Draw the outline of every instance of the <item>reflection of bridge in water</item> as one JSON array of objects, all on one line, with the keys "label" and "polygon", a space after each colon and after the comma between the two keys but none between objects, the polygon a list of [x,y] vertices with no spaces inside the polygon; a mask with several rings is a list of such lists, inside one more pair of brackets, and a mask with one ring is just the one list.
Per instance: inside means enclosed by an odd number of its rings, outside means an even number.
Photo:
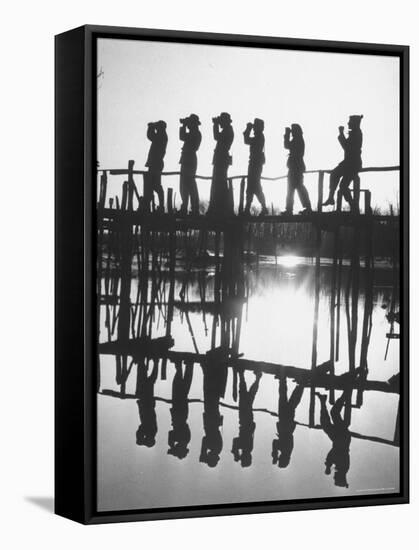
[{"label": "reflection of bridge in water", "polygon": [[[237,408],[240,416],[242,440],[248,439],[253,412],[264,412],[278,417],[278,439],[290,438],[281,424],[281,415],[288,416],[288,433],[296,419],[279,406],[278,412],[255,408],[248,399],[246,414],[239,398],[245,371],[278,379],[280,388],[286,388],[287,379],[310,393],[307,427],[311,429],[323,427],[315,422],[316,391],[328,392],[328,402],[333,408],[339,401],[338,393],[346,396],[341,419],[349,427],[353,409],[361,409],[365,391],[399,394],[398,372],[388,381],[369,379],[368,353],[372,324],[374,269],[374,230],[384,224],[391,234],[392,295],[391,314],[397,311],[398,268],[398,217],[372,215],[370,193],[355,184],[354,197],[365,196],[363,213],[342,212],[340,194],[336,213],[323,213],[321,206],[325,170],[319,173],[318,211],[304,216],[267,216],[262,218],[235,216],[223,220],[202,216],[181,218],[174,212],[171,189],[168,194],[168,214],[146,213],[134,209],[134,198],[140,199],[133,180],[134,171],[131,163],[121,201],[117,200],[106,207],[106,171],[102,174],[98,208],[98,329],[99,353],[97,387],[99,393],[124,399],[137,398],[141,417],[148,417],[143,405],[159,400],[173,404],[176,399],[168,400],[144,393],[144,387],[154,387],[158,365],[161,378],[166,379],[168,362],[176,366],[177,385],[181,385],[188,369],[199,363],[204,373],[204,400],[190,399],[184,386],[182,416],[188,404],[199,402],[204,405],[204,427],[203,460],[214,466],[217,461],[211,453],[219,445],[220,407]],[[278,245],[282,234],[276,229],[289,224],[308,224],[313,234],[314,301],[311,363],[303,367],[246,359],[239,351],[244,310],[249,296],[249,265],[254,266],[257,274],[260,252],[257,238],[269,234]],[[318,363],[318,346],[321,251],[325,235],[332,242],[328,339],[330,356],[326,362]],[[187,325],[194,351],[178,350],[172,334],[172,325],[175,311],[179,311]],[[100,357],[107,355],[115,357],[117,391],[101,387]],[[205,354],[199,351],[190,316],[192,312],[200,314],[211,343]],[[342,324],[341,312],[344,308],[348,350],[347,373],[335,374],[335,363],[339,361]],[[352,437],[393,445],[399,442],[399,414],[396,415],[394,438],[388,439],[349,432]],[[227,369],[233,376],[232,397],[237,406],[224,403]],[[128,378],[137,371],[136,393],[126,391]],[[188,290],[193,281],[199,288],[199,300],[190,300]],[[361,271],[364,284],[363,309],[359,316]],[[240,175],[241,195],[238,213],[243,212],[244,180]],[[156,327],[161,322],[165,335],[155,336]],[[342,275],[344,260],[348,264],[346,278]],[[206,274],[210,268],[213,277],[209,285]],[[180,279],[180,287],[175,295],[176,283]],[[150,364],[154,365],[152,375],[148,374]],[[183,432],[187,430],[183,419]]]}]

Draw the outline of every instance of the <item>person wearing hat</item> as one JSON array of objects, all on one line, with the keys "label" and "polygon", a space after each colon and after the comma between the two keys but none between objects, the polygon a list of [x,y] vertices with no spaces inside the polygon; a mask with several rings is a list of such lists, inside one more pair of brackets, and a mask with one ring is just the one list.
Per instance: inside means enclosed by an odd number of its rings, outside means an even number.
[{"label": "person wearing hat", "polygon": [[239,462],[243,468],[251,466],[252,462],[252,452],[254,445],[254,437],[256,426],[254,419],[253,405],[259,386],[262,374],[259,370],[255,373],[256,377],[252,385],[248,389],[247,386],[244,371],[240,369],[239,374],[239,433],[237,437],[233,438],[232,447],[232,452],[235,462]]},{"label": "person wearing hat", "polygon": [[232,163],[232,158],[230,154],[230,149],[234,139],[234,132],[232,126],[232,121],[229,113],[223,112],[217,117],[213,118],[213,135],[216,142],[213,158],[213,171],[208,214],[217,216],[232,213],[233,207],[229,198],[227,176],[228,168]]},{"label": "person wearing hat", "polygon": [[147,137],[151,142],[146,164],[148,171],[144,181],[144,199],[146,210],[149,211],[154,192],[157,194],[159,201],[158,211],[164,212],[164,194],[161,182],[161,176],[164,166],[164,161],[168,140],[165,121],[161,121],[148,123]]},{"label": "person wearing hat", "polygon": [[360,126],[363,115],[350,115],[348,123],[348,136],[346,137],[344,133],[344,127],[340,125],[339,130],[338,140],[344,151],[344,160],[330,173],[329,194],[328,198],[323,204],[323,206],[333,206],[335,203],[334,196],[339,182],[342,195],[352,208],[350,209],[356,209],[359,205],[355,205],[349,187],[352,182],[358,177],[358,174],[362,167],[362,160],[361,156],[363,136]]},{"label": "person wearing hat", "polygon": [[304,184],[304,173],[306,169],[304,161],[305,145],[302,128],[299,124],[294,123],[289,127],[285,127],[284,142],[284,148],[290,151],[287,162],[288,172],[288,182],[285,214],[293,214],[294,198],[296,190],[303,208],[300,214],[311,213],[312,209],[308,192]]},{"label": "person wearing hat", "polygon": [[[255,117],[254,123],[248,123],[243,133],[245,145],[249,145],[250,151],[247,182],[245,215],[250,215],[250,209],[254,195],[259,201],[262,208],[260,215],[266,215],[268,212],[266,205],[265,197],[261,185],[261,178],[263,166],[265,162],[264,145],[265,147],[264,126],[264,120]],[[253,129],[253,137],[251,135]]]},{"label": "person wearing hat", "polygon": [[186,215],[188,212],[189,199],[191,203],[192,215],[199,215],[199,198],[195,176],[197,169],[197,152],[201,143],[202,136],[199,130],[200,122],[199,118],[196,114],[192,114],[188,117],[180,120],[179,138],[183,143],[181,155],[179,162],[181,166],[180,173],[180,193],[182,200],[181,213]]},{"label": "person wearing hat", "polygon": [[323,394],[316,392],[317,397],[320,399],[321,408],[320,413],[320,423],[322,428],[332,442],[332,447],[326,457],[325,464],[325,474],[329,476],[334,465],[334,482],[336,486],[348,488],[347,475],[350,465],[350,452],[351,434],[349,430],[349,422],[344,418],[342,418],[342,410],[345,405],[350,405],[351,401],[351,389],[345,389],[330,410],[330,416],[326,406],[327,396]]},{"label": "person wearing hat", "polygon": [[276,424],[277,432],[276,437],[272,442],[272,463],[277,464],[278,468],[285,468],[289,465],[294,447],[294,433],[296,426],[295,416],[297,408],[301,401],[304,391],[304,386],[299,384],[296,385],[290,397],[288,399],[288,389],[287,378],[284,376],[279,376],[279,383],[278,412],[278,421]]},{"label": "person wearing hat", "polygon": [[172,390],[172,405],[170,410],[172,427],[168,434],[168,443],[169,447],[167,454],[174,456],[180,459],[185,458],[189,452],[188,445],[191,439],[191,432],[188,422],[189,406],[188,397],[193,375],[193,363],[186,363],[184,373],[182,373],[182,361],[175,363],[176,372],[173,379]]},{"label": "person wearing hat", "polygon": [[158,373],[158,361],[155,360],[151,374],[148,376],[148,370],[145,358],[137,359],[137,377],[136,396],[138,397],[137,404],[139,413],[140,423],[136,433],[136,443],[140,446],[153,447],[155,444],[157,431],[156,402],[154,394],[154,388]]}]

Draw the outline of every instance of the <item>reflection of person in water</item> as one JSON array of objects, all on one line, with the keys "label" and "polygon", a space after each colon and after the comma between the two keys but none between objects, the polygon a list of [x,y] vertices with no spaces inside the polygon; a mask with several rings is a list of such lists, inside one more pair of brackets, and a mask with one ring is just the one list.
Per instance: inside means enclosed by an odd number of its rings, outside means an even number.
[{"label": "reflection of person in water", "polygon": [[155,359],[151,373],[148,377],[148,369],[144,362],[138,362],[136,395],[138,398],[137,402],[140,420],[140,424],[136,433],[136,441],[138,445],[150,447],[154,446],[157,432],[157,422],[155,409],[156,405],[154,394],[154,387],[158,373],[158,361]]},{"label": "reflection of person in water", "polygon": [[192,213],[194,215],[199,215],[199,196],[195,177],[197,169],[197,151],[200,146],[202,137],[199,128],[200,122],[199,118],[196,114],[192,114],[188,117],[180,120],[181,125],[179,132],[179,137],[183,144],[180,162],[181,167],[180,172],[180,192],[182,200],[181,213],[186,215],[188,212],[188,204],[190,198]]},{"label": "reflection of person in water", "polygon": [[234,139],[234,134],[231,117],[228,113],[223,112],[217,117],[213,118],[213,135],[216,142],[213,159],[213,170],[208,213],[211,215],[221,215],[229,213],[231,209],[230,205],[227,178],[228,168],[232,163],[232,158],[230,154],[230,149]]},{"label": "reflection of person in water", "polygon": [[200,461],[211,467],[215,467],[218,463],[223,445],[222,435],[220,429],[224,420],[219,409],[219,399],[224,396],[227,379],[227,360],[226,353],[221,347],[208,352],[206,362],[202,364],[203,374],[204,411],[203,415],[204,433],[201,446]]},{"label": "reflection of person in water", "polygon": [[285,376],[280,378],[279,385],[278,416],[277,429],[277,438],[272,441],[272,463],[277,464],[279,468],[285,468],[289,465],[294,445],[294,433],[296,425],[295,419],[296,409],[300,402],[304,391],[304,386],[297,384],[288,400],[287,380]]},{"label": "reflection of person in water", "polygon": [[285,214],[293,214],[294,198],[296,190],[303,208],[300,214],[310,213],[312,209],[308,192],[304,184],[304,173],[306,169],[304,161],[305,145],[302,128],[299,124],[292,124],[291,127],[286,127],[284,137],[284,148],[289,149],[289,154],[287,162],[288,172],[288,184],[286,202],[286,207]]},{"label": "reflection of person in water", "polygon": [[363,136],[360,126],[363,115],[350,115],[348,123],[348,137],[345,136],[343,126],[339,126],[339,131],[338,140],[344,151],[344,160],[330,173],[329,192],[328,198],[323,204],[324,206],[335,205],[334,197],[337,187],[340,182],[340,189],[343,196],[353,209],[355,205],[349,188],[350,184],[358,177],[358,174],[362,167],[362,162],[361,155]]},{"label": "reflection of person in water", "polygon": [[[254,123],[248,123],[243,133],[244,139],[244,143],[250,147],[250,151],[247,182],[245,214],[249,215],[252,202],[254,195],[259,201],[262,208],[260,215],[265,215],[269,212],[266,207],[266,202],[261,183],[261,178],[263,166],[265,162],[265,156],[264,149],[265,145],[264,128],[264,120],[255,117]],[[253,135],[251,135],[253,129]]]},{"label": "reflection of person in water", "polygon": [[327,396],[316,392],[320,400],[321,406],[320,420],[321,426],[332,442],[332,447],[327,456],[325,462],[325,474],[330,475],[332,466],[335,466],[334,481],[336,486],[348,488],[348,485],[346,476],[350,466],[350,449],[351,435],[349,429],[349,422],[345,420],[342,416],[344,406],[350,402],[351,394],[351,389],[344,391],[340,397],[332,407],[329,415],[326,404]]},{"label": "reflection of person in water", "polygon": [[172,430],[169,431],[168,438],[168,444],[169,446],[168,453],[180,459],[185,458],[189,451],[188,447],[191,437],[190,429],[187,421],[189,409],[188,402],[188,396],[192,381],[193,369],[193,364],[186,364],[184,374],[182,372],[182,363],[180,362],[175,364],[176,372],[173,380],[172,391],[172,406],[170,410],[172,422]]},{"label": "reflection of person in water", "polygon": [[166,124],[163,120],[156,122],[152,122],[148,123],[147,136],[151,143],[146,164],[148,168],[148,172],[145,179],[144,194],[144,199],[147,211],[150,209],[150,205],[153,199],[153,193],[156,192],[159,200],[159,206],[158,211],[164,212],[164,194],[161,182],[161,176],[164,166],[164,161],[168,140],[166,129]]},{"label": "reflection of person in water", "polygon": [[253,413],[253,405],[256,394],[258,390],[261,374],[260,370],[256,374],[256,378],[249,390],[247,387],[244,372],[240,370],[239,377],[239,435],[233,439],[232,452],[236,462],[240,461],[242,467],[247,467],[251,465],[252,461],[252,453],[254,442],[254,434],[256,426]]}]

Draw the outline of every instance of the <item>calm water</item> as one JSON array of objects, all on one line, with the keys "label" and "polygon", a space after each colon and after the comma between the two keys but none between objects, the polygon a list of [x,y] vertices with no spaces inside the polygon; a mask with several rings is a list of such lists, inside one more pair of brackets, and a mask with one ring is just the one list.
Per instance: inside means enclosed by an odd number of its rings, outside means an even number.
[{"label": "calm water", "polygon": [[[184,398],[178,409],[172,402],[175,365],[169,360],[166,367],[156,362],[156,379],[148,393],[138,392],[138,369],[152,380],[155,361],[139,366],[128,355],[125,397],[121,398],[121,379],[116,355],[100,353],[101,382],[97,400],[98,416],[98,510],[108,510],[265,501],[399,492],[399,448],[393,444],[399,397],[396,393],[364,391],[361,406],[351,408],[350,466],[346,476],[348,487],[336,486],[333,475],[325,475],[325,460],[332,446],[331,440],[320,426],[320,401],[315,399],[315,428],[309,428],[310,387],[306,387],[295,410],[296,423],[288,466],[280,468],[272,459],[273,442],[277,437],[279,385],[284,383],[265,371],[262,375],[253,404],[253,414],[239,418],[240,392],[240,375],[228,368],[224,394],[215,405],[204,391],[204,368],[197,362],[187,373],[193,375],[187,402]],[[258,265],[245,269],[245,300],[241,311],[242,319],[238,349],[243,359],[298,367],[311,369],[315,296],[315,269],[310,260],[285,258],[279,266],[269,257]],[[181,294],[190,307],[175,306],[170,331],[174,344],[171,351],[205,354],[211,347],[214,314],[210,306],[200,308],[203,285],[209,301],[214,295],[214,268],[195,269],[188,273],[179,264],[176,269],[174,299],[179,302]],[[386,361],[387,334],[391,328],[386,316],[392,295],[391,270],[381,268],[375,270],[372,298],[371,328],[367,359],[369,380],[386,381],[399,371],[399,340],[390,340]],[[324,261],[320,269],[320,284],[317,353],[316,365],[328,361],[330,354],[330,284],[332,273],[330,262]],[[148,322],[148,331],[153,339],[167,335],[167,303],[170,283],[163,276],[152,317]],[[340,356],[334,367],[337,376],[348,371],[348,321],[344,292],[350,268],[343,266],[340,312]],[[219,463],[212,467],[202,460],[203,435],[215,426],[207,428],[210,414],[217,417],[215,434],[219,451]],[[188,451],[182,459],[169,453],[169,437],[175,416],[183,418],[182,427]],[[233,440],[239,436],[240,423],[250,446],[251,463],[244,467],[232,454]],[[355,365],[359,365],[363,318],[367,298],[362,268],[358,306],[358,336]],[[137,445],[137,429],[147,422],[154,436],[148,445]],[[103,304],[100,314],[101,322],[100,341],[116,340],[105,326],[106,308]],[[243,378],[249,390],[256,378],[254,372],[246,370]],[[131,284],[131,299],[135,303],[139,281],[134,275]],[[287,383],[288,397],[293,394],[296,384],[290,376]],[[187,376],[184,363],[178,376]],[[214,327],[218,339],[223,326]],[[148,293],[151,300],[153,290],[150,283]],[[356,405],[356,391],[350,401]],[[353,324],[353,310],[348,319]],[[358,436],[381,439],[373,441]],[[112,317],[112,307],[108,312],[108,319]]]}]

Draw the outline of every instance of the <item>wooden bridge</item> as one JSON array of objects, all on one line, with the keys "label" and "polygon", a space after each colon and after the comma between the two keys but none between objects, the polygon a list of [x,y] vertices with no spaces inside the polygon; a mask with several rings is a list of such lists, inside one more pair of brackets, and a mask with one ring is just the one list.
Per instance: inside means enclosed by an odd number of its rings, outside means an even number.
[{"label": "wooden bridge", "polygon": [[[174,207],[173,196],[173,188],[168,188],[166,200],[166,214],[158,214],[154,212],[141,212],[141,198],[134,180],[134,176],[140,176],[146,178],[148,172],[144,170],[134,170],[134,161],[130,160],[126,169],[98,169],[99,180],[98,206],[99,220],[124,220],[134,225],[146,225],[151,228],[168,229],[194,229],[216,228],[226,222],[259,224],[266,223],[309,222],[320,224],[330,224],[351,225],[373,220],[384,221],[395,218],[390,215],[374,215],[371,206],[371,191],[367,189],[362,189],[359,176],[353,180],[353,195],[356,213],[342,212],[342,196],[338,190],[336,211],[323,213],[323,205],[324,179],[326,174],[330,174],[331,169],[308,170],[304,174],[317,174],[317,209],[307,215],[274,215],[273,208],[271,215],[261,217],[244,215],[244,200],[247,175],[236,175],[228,178],[229,199],[231,203],[231,211],[237,215],[221,221],[208,216],[179,216]],[[122,185],[122,193],[121,197],[108,198],[108,179],[109,175],[123,176],[127,178]],[[400,166],[387,166],[383,167],[365,167],[359,173],[400,171]],[[233,187],[236,182],[240,184],[239,202],[236,212],[234,208]],[[279,181],[287,179],[287,174],[275,177],[262,176],[261,180],[270,181]],[[162,172],[162,176],[179,176],[181,172],[170,172]],[[211,176],[196,175],[196,180],[212,180]],[[360,208],[361,194],[364,200],[362,215]]]}]

